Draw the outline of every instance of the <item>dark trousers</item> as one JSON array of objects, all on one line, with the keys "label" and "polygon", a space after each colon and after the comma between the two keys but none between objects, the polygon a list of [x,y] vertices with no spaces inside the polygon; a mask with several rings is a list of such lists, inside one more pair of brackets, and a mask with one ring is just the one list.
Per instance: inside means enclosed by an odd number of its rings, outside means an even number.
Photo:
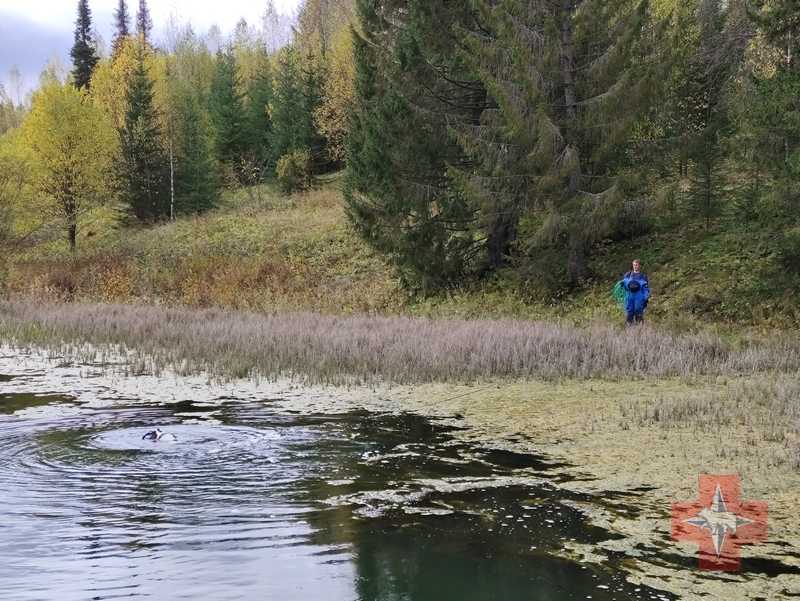
[{"label": "dark trousers", "polygon": [[626,319],[628,328],[634,324],[640,325],[644,323],[643,310],[638,311],[626,311]]}]

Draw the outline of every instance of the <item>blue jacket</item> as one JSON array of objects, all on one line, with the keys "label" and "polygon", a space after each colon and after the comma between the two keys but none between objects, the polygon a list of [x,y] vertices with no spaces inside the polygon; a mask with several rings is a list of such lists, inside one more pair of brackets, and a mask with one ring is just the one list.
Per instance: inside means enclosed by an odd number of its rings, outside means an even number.
[{"label": "blue jacket", "polygon": [[[650,295],[648,282],[645,275],[645,279],[627,277],[623,278],[622,283],[626,291],[625,300],[625,311],[631,313],[639,313],[643,311],[645,306],[645,302],[648,300]],[[631,286],[631,282],[635,282],[635,284]],[[630,289],[635,287],[635,291]]]},{"label": "blue jacket", "polygon": [[623,279],[634,279],[644,283],[648,285],[648,278],[646,274],[642,272],[637,273],[631,270],[624,274]]}]

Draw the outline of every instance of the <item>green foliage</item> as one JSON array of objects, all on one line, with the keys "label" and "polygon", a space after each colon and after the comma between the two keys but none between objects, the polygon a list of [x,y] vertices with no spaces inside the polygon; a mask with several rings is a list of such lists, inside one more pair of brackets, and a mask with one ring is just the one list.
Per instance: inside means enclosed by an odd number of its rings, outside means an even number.
[{"label": "green foliage", "polygon": [[283,156],[277,161],[276,170],[277,176],[283,191],[288,194],[293,192],[306,190],[311,187],[311,160],[310,153],[305,150],[295,150]]},{"label": "green foliage", "polygon": [[0,249],[4,249],[4,256],[13,239],[15,215],[22,207],[24,190],[28,172],[30,168],[30,158],[26,156],[12,135],[0,136]]},{"label": "green foliage", "polygon": [[271,169],[276,157],[271,143],[273,127],[270,112],[270,107],[274,102],[273,72],[268,57],[263,52],[257,56],[256,68],[247,90],[247,130],[249,135],[246,150],[242,157],[242,171],[246,177],[243,183],[247,185],[254,185],[260,183],[266,173]]},{"label": "green foliage", "polygon": [[776,0],[763,3],[761,12],[751,12],[750,16],[763,34],[765,38],[773,47],[777,48],[781,55],[781,65],[783,69],[791,70],[800,68],[797,57],[800,47],[800,2],[796,0]]},{"label": "green foliage", "polygon": [[794,227],[785,231],[778,243],[777,254],[780,259],[782,267],[796,276],[800,273],[800,224]]},{"label": "green foliage", "polygon": [[701,133],[698,140],[694,145],[693,160],[694,164],[690,172],[689,195],[689,206],[691,214],[699,217],[704,221],[706,230],[711,227],[711,221],[722,214],[723,202],[727,192],[726,185],[727,175],[723,170],[723,161],[725,157],[723,153],[721,135],[718,127],[711,126]]},{"label": "green foliage", "polygon": [[26,146],[30,149],[34,162],[30,179],[35,189],[48,200],[50,217],[59,221],[66,230],[70,247],[75,248],[79,220],[86,213],[107,200],[111,187],[112,156],[116,150],[116,141],[111,124],[104,113],[86,96],[85,91],[53,82],[35,94],[31,112],[22,125],[22,133]]},{"label": "green foliage", "polygon": [[219,201],[219,184],[212,155],[212,149],[209,140],[211,127],[208,119],[202,110],[199,99],[191,90],[185,90],[176,100],[177,105],[175,125],[176,134],[175,155],[177,166],[175,170],[175,208],[178,213],[199,213],[215,207]]},{"label": "green foliage", "polygon": [[300,50],[291,46],[282,50],[279,57],[274,89],[274,99],[270,113],[272,124],[271,145],[276,156],[283,156],[298,150],[309,151],[312,173],[322,173],[327,163],[325,152],[325,141],[316,128],[313,121],[313,113],[320,105],[321,74],[312,56],[303,56]]},{"label": "green foliage", "polygon": [[92,38],[91,12],[88,5],[88,0],[78,0],[78,14],[74,38],[74,43],[69,53],[73,62],[73,69],[72,73],[74,85],[78,88],[89,88],[93,71],[100,59],[94,46]]},{"label": "green foliage", "polygon": [[127,85],[125,97],[126,109],[123,127],[120,133],[121,143],[121,153],[117,168],[122,198],[128,206],[129,214],[141,223],[152,223],[169,215],[169,163],[164,148],[164,141],[159,116],[155,108],[153,91],[154,83],[145,65],[145,57],[148,50],[146,44],[138,43],[136,49],[136,63]]},{"label": "green foliage", "polygon": [[244,104],[244,95],[241,90],[241,82],[238,74],[236,56],[231,47],[219,52],[216,57],[216,68],[212,79],[209,100],[209,110],[215,132],[214,150],[217,160],[235,176],[237,170],[241,169],[242,158],[248,144],[247,115]]},{"label": "green foliage", "polygon": [[649,28],[662,32],[664,24],[652,24],[647,3],[583,1],[580,10],[567,10],[555,4],[538,3],[529,11],[521,2],[495,3],[475,1],[482,32],[460,32],[467,48],[466,59],[472,71],[483,82],[495,106],[481,113],[481,128],[455,127],[461,147],[480,165],[477,170],[458,173],[486,224],[489,267],[500,268],[515,246],[525,256],[535,255],[552,243],[566,246],[568,278],[574,283],[591,275],[584,254],[589,244],[621,228],[632,212],[643,212],[648,205],[639,177],[624,151],[635,125],[650,105],[662,79],[663,62],[651,40]]},{"label": "green foliage", "polygon": [[659,37],[665,24],[653,24],[647,3],[583,1],[579,10],[566,10],[550,3],[476,2],[426,3],[363,2],[358,5],[364,41],[356,47],[356,87],[359,104],[351,123],[348,159],[351,176],[345,191],[354,223],[363,237],[389,254],[401,269],[422,281],[434,275],[440,282],[475,268],[480,276],[513,265],[521,273],[543,263],[538,258],[553,245],[563,246],[567,272],[574,283],[591,275],[583,253],[591,242],[638,221],[650,205],[646,181],[633,166],[624,146],[658,91],[665,70],[651,36]]},{"label": "green foliage", "polygon": [[349,216],[361,238],[389,257],[408,287],[428,293],[452,284],[478,265],[482,244],[473,209],[465,199],[465,190],[452,182],[452,169],[473,164],[451,137],[448,125],[461,122],[476,125],[478,113],[486,106],[486,95],[481,85],[468,73],[448,24],[458,22],[469,28],[473,22],[467,2],[433,3],[418,1],[407,3],[375,3],[360,0],[358,7],[363,34],[356,37],[354,52],[356,105],[351,113],[347,146],[348,171],[344,191]]}]

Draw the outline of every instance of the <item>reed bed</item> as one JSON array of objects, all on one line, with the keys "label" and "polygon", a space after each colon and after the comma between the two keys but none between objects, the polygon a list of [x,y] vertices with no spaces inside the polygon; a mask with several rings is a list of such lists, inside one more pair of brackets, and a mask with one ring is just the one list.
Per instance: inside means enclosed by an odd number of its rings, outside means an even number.
[{"label": "reed bed", "polygon": [[289,376],[308,383],[349,384],[384,382],[401,384],[434,381],[460,382],[499,378],[652,378],[752,374],[766,371],[800,374],[800,337],[784,333],[732,342],[708,333],[678,335],[643,326],[627,330],[609,325],[593,325],[584,328],[550,322],[531,322],[519,320],[453,319],[360,316],[344,317],[302,313],[269,316],[207,309],[193,310],[147,306],[64,303],[48,304],[4,303],[0,305],[0,337],[16,345],[35,344],[56,347],[62,352],[78,352],[79,345],[88,342],[93,350],[109,344],[126,351],[133,370],[157,373],[168,366],[180,373],[206,372],[222,378],[258,377],[272,379]]},{"label": "reed bed", "polygon": [[740,429],[740,447],[719,445],[718,454],[747,456],[755,453],[760,440],[777,444],[766,460],[775,465],[785,464],[795,469],[800,469],[800,374],[773,373],[766,377],[745,377],[728,379],[721,384],[717,383],[673,397],[658,395],[651,399],[641,399],[619,403],[623,419],[623,428],[654,426],[665,428],[688,428],[701,432],[718,434],[722,430]]}]

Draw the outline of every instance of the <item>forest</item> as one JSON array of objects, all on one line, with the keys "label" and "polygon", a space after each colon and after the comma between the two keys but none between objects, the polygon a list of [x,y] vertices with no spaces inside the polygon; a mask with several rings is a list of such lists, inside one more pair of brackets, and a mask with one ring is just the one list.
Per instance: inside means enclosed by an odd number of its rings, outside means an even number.
[{"label": "forest", "polygon": [[305,0],[295,20],[279,14],[270,2],[259,25],[241,20],[229,37],[195,32],[190,24],[165,23],[163,39],[155,40],[146,0],[133,7],[119,0],[108,48],[97,40],[88,0],[78,0],[70,69],[50,65],[29,97],[16,103],[0,86],[0,242],[5,258],[2,277],[11,282],[14,261],[26,267],[58,255],[62,265],[104,231],[142,232],[219,210],[233,194],[257,200],[249,210],[263,210],[265,189],[290,198],[338,183],[328,202],[340,202],[354,241],[391,269],[401,295],[419,298],[497,290],[526,302],[560,303],[599,285],[605,290],[635,253],[660,274],[662,296],[693,282],[674,309],[722,320],[757,322],[754,310],[776,326],[800,323],[796,299],[800,284],[800,5],[793,0],[747,3],[740,0]]}]

